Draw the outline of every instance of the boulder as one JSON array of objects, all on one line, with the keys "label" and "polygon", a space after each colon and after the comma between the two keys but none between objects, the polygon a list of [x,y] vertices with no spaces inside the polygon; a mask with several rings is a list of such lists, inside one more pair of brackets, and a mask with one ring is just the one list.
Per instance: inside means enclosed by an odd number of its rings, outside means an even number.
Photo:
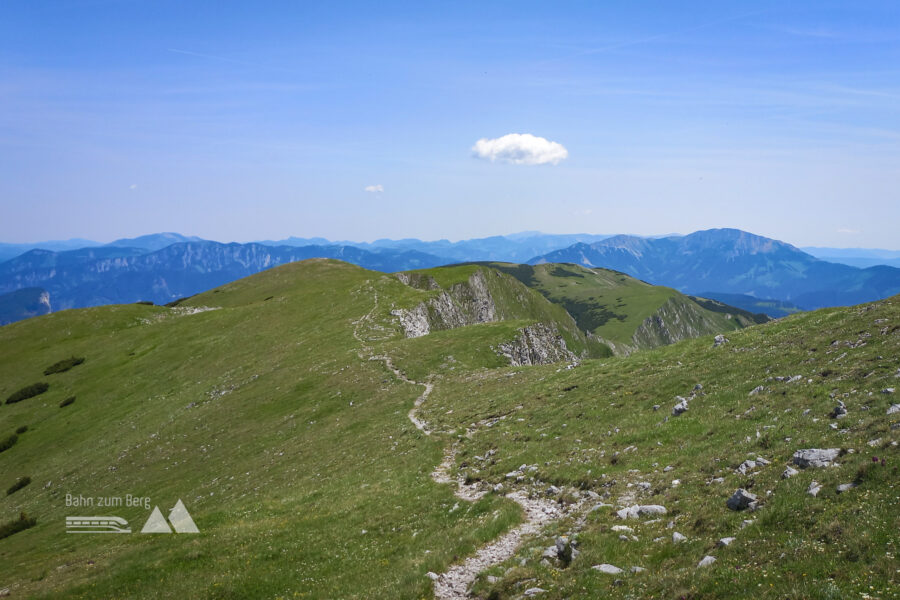
[{"label": "boulder", "polygon": [[678,532],[673,532],[672,539],[673,543],[679,543],[683,542],[687,540],[686,536]]},{"label": "boulder", "polygon": [[680,401],[673,407],[672,414],[674,416],[678,416],[688,410],[688,400],[682,397],[678,396],[675,398]]},{"label": "boulder", "polygon": [[837,486],[837,493],[843,493],[849,491],[854,488],[858,486],[858,484],[854,482],[850,482],[852,483],[842,484]]},{"label": "boulder", "polygon": [[524,595],[526,597],[531,597],[536,595],[541,594],[546,592],[546,590],[539,587],[534,587],[525,590]]},{"label": "boulder", "polygon": [[622,569],[610,564],[605,564],[595,565],[591,568],[593,569],[606,574],[615,575],[622,573]]},{"label": "boulder", "polygon": [[655,515],[663,515],[667,513],[666,508],[660,505],[633,505],[617,511],[617,515],[622,519],[634,519],[642,516]]},{"label": "boulder", "polygon": [[716,558],[710,555],[706,555],[698,564],[698,568],[710,566],[716,562]]},{"label": "boulder", "polygon": [[715,336],[714,341],[713,348],[718,347],[724,344],[729,342],[729,341],[724,335],[720,334],[719,334]]},{"label": "boulder", "polygon": [[737,538],[733,537],[724,537],[726,538],[722,538],[717,542],[717,546],[721,547],[725,547],[730,545]]},{"label": "boulder", "polygon": [[816,497],[819,492],[821,491],[822,487],[817,481],[813,480],[808,487],[807,492],[810,496]]},{"label": "boulder", "polygon": [[837,459],[841,451],[838,447],[829,449],[805,449],[796,451],[792,456],[793,463],[801,468],[818,468],[830,466],[835,459]]},{"label": "boulder", "polygon": [[838,419],[846,417],[848,413],[846,406],[844,402],[839,400],[837,405],[832,411],[830,415],[832,419],[833,418]]},{"label": "boulder", "polygon": [[757,501],[757,497],[753,494],[739,487],[735,492],[727,501],[726,504],[728,508],[735,511],[739,511],[751,507],[751,505]]},{"label": "boulder", "polygon": [[749,392],[748,396],[753,396],[763,392],[767,389],[763,385],[759,385]]},{"label": "boulder", "polygon": [[893,414],[900,413],[900,404],[892,404],[887,410],[887,415],[891,415]]},{"label": "boulder", "polygon": [[794,476],[798,474],[800,472],[792,467],[788,466],[781,475],[782,479],[786,479]]}]

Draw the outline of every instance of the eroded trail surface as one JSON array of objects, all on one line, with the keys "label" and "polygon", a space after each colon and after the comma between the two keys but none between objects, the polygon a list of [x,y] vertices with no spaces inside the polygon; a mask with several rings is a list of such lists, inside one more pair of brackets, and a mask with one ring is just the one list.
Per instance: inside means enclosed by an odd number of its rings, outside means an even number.
[{"label": "eroded trail surface", "polygon": [[[452,566],[445,572],[434,577],[435,598],[439,600],[455,600],[469,598],[468,591],[479,573],[512,557],[526,536],[538,534],[545,525],[578,510],[578,506],[566,509],[549,499],[530,495],[524,488],[511,491],[504,496],[520,505],[524,513],[524,519],[522,523],[493,541],[483,546],[463,562]],[[378,294],[371,288],[374,298],[374,305],[371,311],[354,323],[354,336],[361,344],[361,358],[382,362],[398,379],[412,385],[423,386],[424,390],[408,413],[408,417],[415,427],[427,435],[431,435],[432,431],[428,424],[417,415],[435,387],[430,381],[421,382],[410,379],[394,365],[390,357],[386,355],[375,355],[362,334],[362,326],[371,325],[373,317],[378,307]],[[477,483],[467,485],[463,476],[452,477],[460,441],[456,441],[446,447],[443,459],[435,468],[431,475],[435,482],[455,486],[454,494],[458,499],[469,502],[477,501],[489,491]],[[488,421],[483,421],[466,430],[466,437],[471,438]]]}]

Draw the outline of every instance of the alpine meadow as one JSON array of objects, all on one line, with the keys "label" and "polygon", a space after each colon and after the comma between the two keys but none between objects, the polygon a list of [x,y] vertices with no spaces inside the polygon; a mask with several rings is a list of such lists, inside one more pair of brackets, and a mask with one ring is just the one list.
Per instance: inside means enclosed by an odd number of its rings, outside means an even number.
[{"label": "alpine meadow", "polygon": [[8,1],[0,19],[0,599],[67,600],[900,600],[900,84],[900,12],[892,2],[758,1],[751,6],[697,0],[639,3],[558,2],[272,2],[141,0]]}]

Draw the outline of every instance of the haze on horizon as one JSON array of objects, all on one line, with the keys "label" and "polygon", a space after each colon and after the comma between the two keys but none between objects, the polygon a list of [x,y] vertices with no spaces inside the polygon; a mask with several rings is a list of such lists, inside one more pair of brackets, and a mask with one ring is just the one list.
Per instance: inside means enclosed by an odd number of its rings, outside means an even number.
[{"label": "haze on horizon", "polygon": [[226,242],[313,236],[360,241],[380,238],[465,239],[525,230],[652,235],[731,226],[800,246],[898,248],[900,164],[900,10],[894,2],[758,2],[751,7],[704,2],[603,6],[598,3],[454,3],[450,5],[274,2],[261,6],[232,2],[186,6],[178,2],[77,1],[47,5],[15,0],[5,4],[0,29],[0,242],[27,242],[78,237],[103,241],[167,230]]}]

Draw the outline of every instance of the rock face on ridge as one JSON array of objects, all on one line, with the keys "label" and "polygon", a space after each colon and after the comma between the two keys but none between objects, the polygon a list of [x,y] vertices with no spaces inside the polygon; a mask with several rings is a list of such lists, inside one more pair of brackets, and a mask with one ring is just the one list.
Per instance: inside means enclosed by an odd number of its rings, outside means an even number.
[{"label": "rock face on ridge", "polygon": [[[434,297],[420,303],[411,309],[397,309],[390,312],[398,317],[407,337],[420,337],[434,330],[450,329],[478,323],[492,322],[497,320],[496,307],[485,279],[484,271],[479,270],[472,274],[466,283],[458,283]],[[403,283],[420,289],[433,290],[440,289],[432,278],[418,274],[401,273],[397,276]]]},{"label": "rock face on ridge", "polygon": [[577,356],[567,348],[564,340],[555,326],[542,323],[537,323],[520,329],[520,335],[510,342],[502,344],[497,348],[498,353],[509,359],[511,366],[520,366],[546,364],[550,364],[563,361],[577,362]]}]

